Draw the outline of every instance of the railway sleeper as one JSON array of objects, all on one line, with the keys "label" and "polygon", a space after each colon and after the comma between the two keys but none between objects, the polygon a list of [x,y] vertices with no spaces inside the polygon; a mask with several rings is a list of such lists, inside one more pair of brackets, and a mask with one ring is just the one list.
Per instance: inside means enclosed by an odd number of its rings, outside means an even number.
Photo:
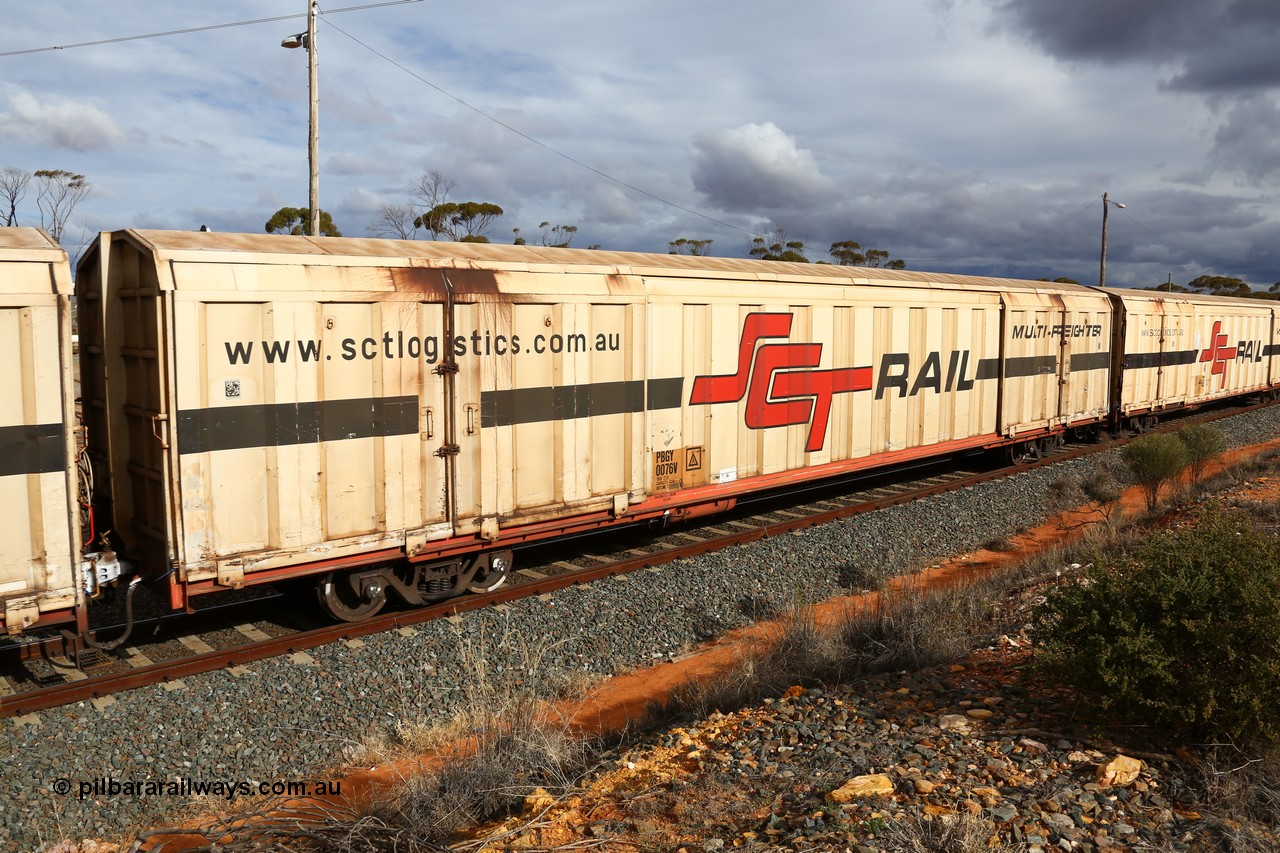
[{"label": "railway sleeper", "polygon": [[316,583],[317,598],[323,610],[336,621],[359,622],[377,615],[391,598],[409,606],[419,606],[467,593],[489,593],[501,587],[509,577],[513,556],[508,549],[426,564],[395,564],[331,572],[318,576]]}]

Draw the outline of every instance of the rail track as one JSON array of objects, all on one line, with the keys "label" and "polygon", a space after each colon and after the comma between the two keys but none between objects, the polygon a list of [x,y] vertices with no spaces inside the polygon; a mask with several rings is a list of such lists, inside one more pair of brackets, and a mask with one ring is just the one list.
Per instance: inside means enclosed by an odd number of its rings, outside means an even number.
[{"label": "rail track", "polygon": [[[111,653],[81,647],[70,634],[0,648],[0,716],[13,717],[83,701],[110,703],[112,694],[155,684],[179,685],[183,678],[284,655],[304,655],[308,649],[394,630],[409,630],[417,624],[639,570],[650,569],[712,551],[780,535],[1086,455],[1120,445],[1131,437],[1101,443],[1069,444],[1040,459],[975,472],[965,459],[922,465],[908,481],[900,473],[872,473],[782,494],[766,495],[727,514],[654,532],[639,527],[581,536],[570,543],[532,546],[522,551],[508,584],[492,592],[465,596],[420,608],[387,611],[360,623],[323,624],[297,607],[280,608],[286,597],[268,592],[253,600],[139,621],[133,629],[138,642]],[[1271,405],[1270,401],[1248,406],[1200,410],[1163,423],[1156,430],[1173,430],[1191,421],[1211,421]],[[148,635],[166,634],[163,642],[147,641]],[[113,631],[108,625],[97,630],[101,635]]]}]

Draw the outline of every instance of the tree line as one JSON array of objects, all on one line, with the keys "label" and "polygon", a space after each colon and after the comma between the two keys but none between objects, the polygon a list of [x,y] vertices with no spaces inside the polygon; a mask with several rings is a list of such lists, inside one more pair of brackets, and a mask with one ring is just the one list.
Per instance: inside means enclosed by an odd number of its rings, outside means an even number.
[{"label": "tree line", "polygon": [[1171,277],[1167,282],[1153,287],[1143,288],[1144,290],[1188,294],[1201,294],[1260,299],[1280,300],[1280,282],[1273,283],[1266,291],[1255,291],[1240,278],[1214,275],[1201,275],[1184,285],[1173,283]]},{"label": "tree line", "polygon": [[[436,170],[420,176],[411,188],[405,204],[386,203],[380,208],[378,219],[368,230],[375,235],[400,239],[415,239],[429,234],[431,239],[490,243],[489,233],[505,210],[492,202],[452,201],[455,183]],[[81,174],[61,169],[44,169],[33,172],[14,167],[0,168],[0,226],[13,227],[29,223],[37,224],[59,243],[77,207],[91,194],[92,184]],[[1171,280],[1142,290],[1280,300],[1280,281],[1273,284],[1265,291],[1254,291],[1242,278],[1203,274],[1182,285]],[[784,229],[777,225],[767,234],[754,236],[747,245],[747,256],[759,259],[809,263],[805,242],[788,238]],[[905,269],[905,261],[891,258],[889,251],[865,246],[854,240],[834,241],[827,250],[832,260],[818,262],[860,267]],[[542,221],[531,238],[518,227],[512,229],[514,245],[527,245],[531,240],[544,247],[570,248],[579,227]],[[309,208],[282,207],[265,222],[266,233],[309,234]],[[671,255],[710,256],[713,239],[680,237],[667,243]],[[320,211],[320,231],[322,236],[342,236],[328,211]],[[1058,277],[1054,282],[1079,283],[1072,279]],[[36,214],[29,214],[32,191]]]},{"label": "tree line", "polygon": [[[378,218],[369,228],[370,233],[382,237],[409,240],[427,236],[434,240],[491,243],[490,232],[506,211],[496,203],[481,201],[456,201],[450,198],[457,185],[439,171],[422,174],[409,188],[408,198],[402,203],[385,203],[379,209]],[[768,234],[754,236],[747,245],[747,256],[760,259],[809,263],[803,241],[788,239],[783,228],[776,225]],[[889,251],[863,246],[856,240],[833,242],[828,250],[832,260],[816,262],[856,266],[904,269],[905,261],[891,258]],[[579,227],[542,221],[531,235],[518,226],[512,229],[514,245],[527,245],[531,242],[546,247],[569,248]],[[307,209],[283,208],[267,222],[267,232],[300,234],[307,233]],[[710,256],[713,239],[680,237],[667,243],[670,255]],[[321,211],[321,234],[328,236],[341,236],[325,213]],[[599,249],[598,243],[585,248]]]}]

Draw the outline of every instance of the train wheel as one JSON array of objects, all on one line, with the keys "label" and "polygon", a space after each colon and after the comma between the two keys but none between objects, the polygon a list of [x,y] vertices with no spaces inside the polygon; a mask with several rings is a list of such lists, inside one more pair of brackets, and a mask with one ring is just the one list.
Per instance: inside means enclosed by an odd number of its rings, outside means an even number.
[{"label": "train wheel", "polygon": [[316,586],[318,600],[325,612],[337,621],[358,622],[370,618],[381,610],[387,601],[384,583],[375,576],[359,572],[332,572],[321,577]]},{"label": "train wheel", "polygon": [[509,576],[511,561],[510,552],[499,554],[494,554],[487,560],[487,565],[479,570],[474,577],[472,583],[468,588],[469,592],[482,594],[494,591],[504,585]]},{"label": "train wheel", "polygon": [[1007,458],[1012,465],[1023,465],[1028,463],[1037,457],[1034,451],[1034,444],[1031,442],[1021,442],[1006,446]]}]

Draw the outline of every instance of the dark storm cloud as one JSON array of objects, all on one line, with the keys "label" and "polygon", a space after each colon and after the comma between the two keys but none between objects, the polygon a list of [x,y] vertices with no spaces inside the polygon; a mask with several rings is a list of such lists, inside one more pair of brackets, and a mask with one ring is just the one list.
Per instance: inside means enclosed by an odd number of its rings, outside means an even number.
[{"label": "dark storm cloud", "polygon": [[[858,175],[840,182],[840,200],[758,207],[755,211],[759,231],[778,224],[790,238],[804,241],[809,260],[830,260],[826,250],[835,241],[854,240],[906,260],[909,269],[967,273],[1034,279],[1065,276],[1089,285],[1098,281],[1102,210],[1094,180],[1068,181],[1035,188],[935,166],[904,166],[899,169]],[[1120,287],[1151,287],[1171,278],[1182,285],[1201,274],[1235,275],[1262,289],[1280,277],[1280,225],[1252,198],[1181,189],[1147,188],[1123,193],[1127,208],[1110,212],[1107,283]],[[733,254],[738,241],[726,235],[720,253]]]},{"label": "dark storm cloud", "polygon": [[1112,64],[1139,62],[1175,69],[1165,85],[1174,90],[1211,94],[1243,92],[1280,84],[1280,3],[1272,0],[1075,0],[1069,3],[1034,0],[999,0],[995,6],[998,17],[1010,29],[1026,36],[1052,56],[1066,61],[1091,61]]},{"label": "dark storm cloud", "polygon": [[1235,166],[1252,182],[1260,183],[1280,178],[1280,109],[1274,100],[1263,97],[1242,98],[1228,110],[1215,135],[1214,156],[1218,161]]}]

